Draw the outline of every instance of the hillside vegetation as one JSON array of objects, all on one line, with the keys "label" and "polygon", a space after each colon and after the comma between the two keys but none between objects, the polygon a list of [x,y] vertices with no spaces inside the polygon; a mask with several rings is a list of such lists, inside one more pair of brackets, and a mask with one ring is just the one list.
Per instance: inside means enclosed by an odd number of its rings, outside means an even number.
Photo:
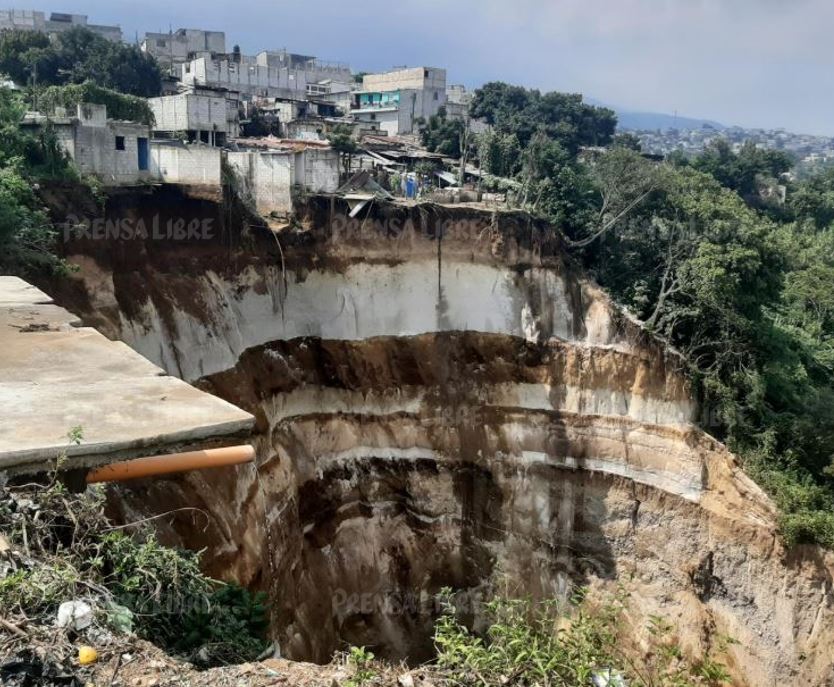
[{"label": "hillside vegetation", "polygon": [[[692,162],[676,157],[660,163],[641,157],[634,136],[614,136],[609,113],[562,94],[540,94],[504,84],[488,84],[477,92],[470,112],[494,124],[493,130],[476,141],[474,153],[487,170],[519,181],[522,189],[517,199],[522,206],[551,220],[593,276],[648,328],[684,354],[702,401],[701,424],[743,458],[747,470],[773,495],[781,510],[782,531],[789,543],[815,542],[834,548],[834,223],[834,174],[828,172],[797,183],[782,178],[794,162],[783,153],[746,145],[736,153],[720,140]],[[580,152],[581,146],[593,143],[608,149]]]}]

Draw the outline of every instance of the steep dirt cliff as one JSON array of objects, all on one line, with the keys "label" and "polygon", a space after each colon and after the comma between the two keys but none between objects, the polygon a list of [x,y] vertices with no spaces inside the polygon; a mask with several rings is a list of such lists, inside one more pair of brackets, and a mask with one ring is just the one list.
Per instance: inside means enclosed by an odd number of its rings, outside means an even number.
[{"label": "steep dirt cliff", "polygon": [[340,200],[310,198],[300,226],[273,231],[223,205],[165,188],[141,196],[125,194],[108,202],[108,216],[163,223],[172,218],[210,220],[211,234],[176,239],[100,240],[87,236],[66,243],[68,257],[82,268],[70,280],[47,285],[54,298],[109,335],[124,341],[167,370],[256,414],[258,466],[133,484],[113,492],[112,509],[126,518],[190,507],[158,525],[167,539],[205,548],[211,572],[270,590],[274,630],[284,656],[323,661],[346,643],[374,646],[378,655],[421,660],[431,653],[432,595],[444,585],[470,591],[474,601],[493,584],[508,584],[518,593],[562,596],[573,582],[599,586],[621,583],[632,593],[635,628],[651,613],[663,614],[680,625],[685,645],[696,654],[724,633],[738,640],[729,650],[740,684],[834,684],[833,557],[814,548],[785,551],[776,535],[773,506],[723,446],[692,424],[698,412],[676,356],[650,339],[572,265],[554,231],[524,215],[432,206],[378,206],[350,221]]}]

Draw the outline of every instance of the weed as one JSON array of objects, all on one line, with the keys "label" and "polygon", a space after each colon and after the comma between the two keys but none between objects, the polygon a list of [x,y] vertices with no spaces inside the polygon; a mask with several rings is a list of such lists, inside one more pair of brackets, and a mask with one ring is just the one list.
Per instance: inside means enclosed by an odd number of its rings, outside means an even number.
[{"label": "weed", "polygon": [[[441,592],[441,615],[436,624],[434,637],[438,667],[452,684],[467,686],[520,685],[629,685],[633,687],[716,687],[730,681],[725,666],[711,654],[694,663],[688,662],[674,636],[672,625],[659,616],[650,618],[648,629],[650,645],[642,660],[636,662],[625,652],[623,616],[628,596],[620,592],[594,605],[580,592],[566,605],[553,601],[534,602],[529,599],[496,598],[485,606],[489,627],[481,637],[457,622],[450,590]],[[721,644],[718,653],[723,653],[727,645]]]},{"label": "weed", "polygon": [[347,658],[347,663],[350,665],[353,672],[351,676],[345,683],[347,687],[360,687],[374,678],[376,674],[372,667],[373,662],[375,658],[374,654],[364,647],[356,647],[354,646],[350,648]]}]

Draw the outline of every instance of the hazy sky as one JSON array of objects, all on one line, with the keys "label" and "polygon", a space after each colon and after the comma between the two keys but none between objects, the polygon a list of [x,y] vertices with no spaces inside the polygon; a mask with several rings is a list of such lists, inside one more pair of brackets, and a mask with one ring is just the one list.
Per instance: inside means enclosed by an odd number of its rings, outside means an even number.
[{"label": "hazy sky", "polygon": [[221,3],[208,0],[61,0],[55,3],[7,0],[10,7],[88,13],[91,22],[120,24],[129,40],[139,33],[185,27],[226,30],[228,48],[237,42],[246,53],[265,48],[280,48],[349,63],[354,70],[378,70],[406,64],[447,67],[449,82],[475,86],[487,80],[502,80],[547,90],[573,91],[632,110],[648,110],[715,119],[727,124],[787,128],[793,131],[834,135],[834,2],[830,0],[418,0],[323,0],[253,0]]}]

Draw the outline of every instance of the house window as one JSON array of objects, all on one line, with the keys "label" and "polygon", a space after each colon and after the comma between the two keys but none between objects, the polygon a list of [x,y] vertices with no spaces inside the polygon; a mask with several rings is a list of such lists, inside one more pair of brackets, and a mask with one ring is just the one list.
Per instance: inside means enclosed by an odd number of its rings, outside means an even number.
[{"label": "house window", "polygon": [[159,47],[165,47],[166,45],[166,41],[161,39],[159,39],[156,41],[156,45]]},{"label": "house window", "polygon": [[429,71],[430,70],[426,69],[424,71],[424,78],[429,78]]},{"label": "house window", "polygon": [[370,119],[372,120],[376,120],[376,113],[371,113],[370,115]]},{"label": "house window", "polygon": [[433,97],[433,98],[436,102],[439,98],[439,96],[438,91],[435,91]]},{"label": "house window", "polygon": [[115,149],[121,151],[125,151],[125,137],[116,135],[115,140]]}]

